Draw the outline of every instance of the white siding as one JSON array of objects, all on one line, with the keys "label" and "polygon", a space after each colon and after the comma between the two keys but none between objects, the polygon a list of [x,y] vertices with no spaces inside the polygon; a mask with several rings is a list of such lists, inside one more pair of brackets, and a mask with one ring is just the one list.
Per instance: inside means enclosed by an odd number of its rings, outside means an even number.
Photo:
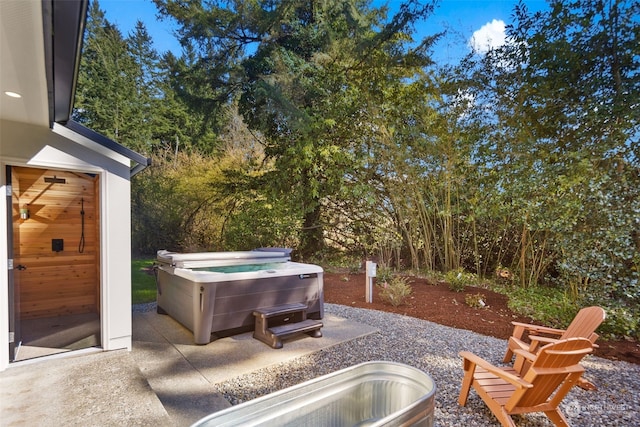
[{"label": "white siding", "polygon": [[[100,221],[101,238],[100,259],[102,331],[102,347],[106,350],[126,348],[131,350],[131,237],[129,160],[116,153],[105,152],[104,148],[67,130],[57,133],[47,128],[0,120],[0,187],[2,194],[0,205],[0,260],[7,260],[8,249],[6,184],[5,167],[9,165],[54,168],[100,174]],[[8,271],[5,264],[0,270],[0,372],[9,366],[8,341]]]}]

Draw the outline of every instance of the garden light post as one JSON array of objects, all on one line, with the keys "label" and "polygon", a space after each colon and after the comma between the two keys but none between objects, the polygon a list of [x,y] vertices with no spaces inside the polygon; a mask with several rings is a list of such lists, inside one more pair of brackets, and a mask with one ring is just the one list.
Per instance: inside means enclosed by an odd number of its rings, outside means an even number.
[{"label": "garden light post", "polygon": [[376,277],[376,263],[370,261],[366,261],[366,288],[365,295],[367,303],[373,303],[373,278]]}]

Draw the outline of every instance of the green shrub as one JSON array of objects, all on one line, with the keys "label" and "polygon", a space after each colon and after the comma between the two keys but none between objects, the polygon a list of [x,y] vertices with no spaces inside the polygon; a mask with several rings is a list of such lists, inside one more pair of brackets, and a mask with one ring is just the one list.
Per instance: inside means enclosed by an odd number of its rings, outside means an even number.
[{"label": "green shrub", "polygon": [[508,307],[515,312],[523,316],[530,317],[546,326],[558,328],[566,328],[580,308],[568,298],[562,290],[556,288],[548,287],[533,286],[526,288],[516,287],[510,288],[504,293],[509,296]]},{"label": "green shrub", "polygon": [[455,292],[460,292],[464,291],[466,286],[473,285],[478,282],[475,274],[466,272],[463,268],[459,268],[454,270],[451,270],[445,274],[445,280],[448,284],[450,289]]},{"label": "green shrub", "polygon": [[598,329],[598,333],[608,337],[631,339],[640,339],[640,309],[636,307],[631,307],[620,306],[616,307],[604,307],[607,314],[606,320]]},{"label": "green shrub", "polygon": [[475,308],[483,308],[487,307],[486,301],[486,297],[484,294],[478,293],[476,294],[470,294],[465,296],[465,303],[469,306]]},{"label": "green shrub", "polygon": [[389,281],[381,282],[377,285],[379,288],[379,296],[385,303],[389,303],[395,307],[402,305],[405,301],[412,293],[412,289],[405,278],[399,277],[392,277]]},{"label": "green shrub", "polygon": [[352,264],[348,266],[349,274],[355,274],[353,275],[360,273],[361,269],[361,264],[359,263],[352,263]]},{"label": "green shrub", "polygon": [[597,333],[606,338],[623,338],[640,339],[640,307],[631,306],[621,303],[617,304],[605,298],[597,299],[582,299],[577,301],[565,290],[554,287],[547,287],[535,286],[524,289],[519,287],[498,287],[493,289],[508,296],[508,307],[517,314],[528,317],[547,326],[563,329],[567,327],[581,308],[594,305],[600,306],[605,309],[607,316],[602,325],[597,329]]},{"label": "green shrub", "polygon": [[[326,272],[333,273],[343,272],[343,271],[347,270],[349,274],[360,272],[361,266],[361,260],[358,256],[329,248],[327,250],[319,252],[305,260],[305,262],[320,265],[322,265]],[[294,250],[294,255],[298,255],[297,254]]]},{"label": "green shrub", "polygon": [[376,276],[377,281],[380,283],[390,282],[394,275],[394,273],[392,269],[388,267],[378,265],[377,267]]}]

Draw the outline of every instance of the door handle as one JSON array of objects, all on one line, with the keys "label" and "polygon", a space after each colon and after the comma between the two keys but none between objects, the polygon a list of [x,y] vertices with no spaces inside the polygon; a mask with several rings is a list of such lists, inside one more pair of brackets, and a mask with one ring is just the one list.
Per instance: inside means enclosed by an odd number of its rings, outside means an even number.
[{"label": "door handle", "polygon": [[15,267],[19,270],[25,270],[28,268],[25,266],[20,264]]}]

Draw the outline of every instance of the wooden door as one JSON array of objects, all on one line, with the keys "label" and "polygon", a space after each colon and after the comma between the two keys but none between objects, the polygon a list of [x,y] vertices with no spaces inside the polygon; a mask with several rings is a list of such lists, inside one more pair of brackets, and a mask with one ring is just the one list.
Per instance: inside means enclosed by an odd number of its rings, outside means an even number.
[{"label": "wooden door", "polygon": [[95,312],[99,312],[99,292],[98,243],[97,190],[98,176],[81,173],[20,167],[14,167],[13,235],[14,266],[20,266],[20,270],[13,269],[16,282],[16,296],[19,302],[19,319],[26,319]]}]

